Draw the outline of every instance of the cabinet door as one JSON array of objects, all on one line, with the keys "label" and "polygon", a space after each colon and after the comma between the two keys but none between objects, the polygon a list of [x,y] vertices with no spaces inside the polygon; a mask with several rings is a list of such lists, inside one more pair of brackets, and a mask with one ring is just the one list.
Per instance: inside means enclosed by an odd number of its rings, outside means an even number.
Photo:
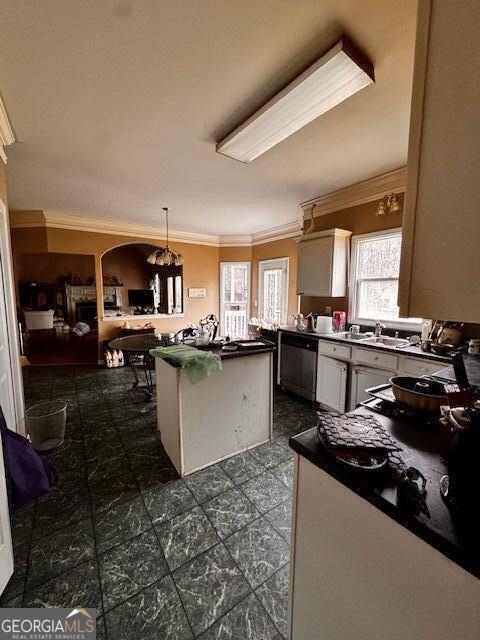
[{"label": "cabinet door", "polygon": [[350,403],[350,410],[352,410],[361,402],[372,397],[365,393],[365,389],[382,384],[387,384],[389,380],[396,373],[389,371],[358,366],[354,366],[352,372]]},{"label": "cabinet door", "polygon": [[341,412],[345,411],[348,364],[325,356],[318,355],[317,378],[316,400],[323,405],[337,410]]},{"label": "cabinet door", "polygon": [[479,210],[480,192],[479,165],[480,119],[478,109],[480,102],[480,64],[479,60],[480,14],[478,1],[451,2],[440,0],[425,0],[419,3],[413,84],[409,147],[407,168],[408,176],[406,198],[402,223],[403,235],[399,289],[400,315],[405,317],[446,318],[457,321],[478,323],[480,316],[480,296],[474,292],[480,277],[480,219]]},{"label": "cabinet door", "polygon": [[299,242],[298,253],[297,290],[298,294],[317,296],[331,296],[334,236],[325,236],[305,241]]}]

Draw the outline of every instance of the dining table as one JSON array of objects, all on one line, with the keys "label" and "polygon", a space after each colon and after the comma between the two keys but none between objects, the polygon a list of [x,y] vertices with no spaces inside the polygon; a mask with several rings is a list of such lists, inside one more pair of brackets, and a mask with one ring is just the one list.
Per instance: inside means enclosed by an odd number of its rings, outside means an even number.
[{"label": "dining table", "polygon": [[[154,357],[150,355],[150,350],[160,346],[170,346],[178,343],[179,339],[176,333],[140,333],[137,335],[130,335],[116,338],[110,341],[108,347],[113,350],[120,350],[124,353],[125,360],[132,372],[134,380],[132,386],[132,390],[137,390],[145,394],[147,401],[152,400],[154,389],[154,370],[155,368]],[[146,383],[142,385],[139,375],[139,369],[142,373]]]}]

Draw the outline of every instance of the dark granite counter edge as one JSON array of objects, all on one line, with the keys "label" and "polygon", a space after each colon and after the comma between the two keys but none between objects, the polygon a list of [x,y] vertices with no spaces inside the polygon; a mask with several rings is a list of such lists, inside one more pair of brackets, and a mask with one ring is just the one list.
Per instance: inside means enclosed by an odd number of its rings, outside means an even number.
[{"label": "dark granite counter edge", "polygon": [[[243,357],[256,355],[264,353],[273,352],[276,348],[273,346],[265,346],[264,348],[252,349],[239,349],[233,352],[227,352],[219,350],[211,349],[204,349],[207,351],[211,351],[215,354],[220,356],[221,360],[228,360]],[[181,364],[168,358],[161,358],[167,363],[174,367],[180,368]]]},{"label": "dark granite counter edge", "polygon": [[[308,432],[289,438],[289,445],[294,451],[325,472],[361,498],[365,500],[391,518],[399,524],[429,544],[445,556],[479,579],[480,579],[480,567],[471,563],[460,549],[438,533],[421,522],[411,515],[406,514],[379,494],[354,484],[354,478],[349,477],[340,467],[333,462],[329,463],[318,458],[313,452],[298,439]],[[317,431],[315,427],[309,431]]]},{"label": "dark granite counter edge", "polygon": [[442,356],[437,354],[424,352],[417,347],[412,346],[400,349],[392,347],[368,344],[340,337],[335,334],[320,334],[304,331],[298,331],[294,329],[282,328],[278,332],[289,333],[299,335],[304,335],[315,339],[335,342],[355,347],[359,347],[369,349],[377,350],[397,355],[404,355],[436,362],[451,364],[451,358],[447,356]]}]

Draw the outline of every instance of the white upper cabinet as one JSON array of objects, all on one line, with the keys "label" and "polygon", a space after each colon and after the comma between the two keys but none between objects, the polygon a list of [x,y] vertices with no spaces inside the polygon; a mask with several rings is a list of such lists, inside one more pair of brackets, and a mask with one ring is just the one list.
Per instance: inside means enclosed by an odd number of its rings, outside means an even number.
[{"label": "white upper cabinet", "polygon": [[347,272],[349,252],[349,239],[353,232],[340,229],[330,229],[301,237],[298,241],[297,294],[302,295],[324,297],[345,297],[347,289]]},{"label": "white upper cabinet", "polygon": [[480,273],[480,9],[479,0],[423,0],[419,3],[407,174],[407,186],[403,225],[403,239],[399,291],[400,314],[405,317],[439,318],[476,323],[480,322],[480,297],[477,292]]}]

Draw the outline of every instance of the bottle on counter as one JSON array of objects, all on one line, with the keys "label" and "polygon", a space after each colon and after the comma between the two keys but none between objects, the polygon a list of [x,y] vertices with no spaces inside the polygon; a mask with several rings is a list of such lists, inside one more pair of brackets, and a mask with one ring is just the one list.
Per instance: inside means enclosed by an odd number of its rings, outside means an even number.
[{"label": "bottle on counter", "polygon": [[468,354],[474,356],[480,356],[480,339],[472,339],[469,341],[468,348]]},{"label": "bottle on counter", "polygon": [[423,322],[421,332],[421,340],[424,341],[428,340],[431,332],[432,330],[432,322],[431,320],[427,320]]}]

